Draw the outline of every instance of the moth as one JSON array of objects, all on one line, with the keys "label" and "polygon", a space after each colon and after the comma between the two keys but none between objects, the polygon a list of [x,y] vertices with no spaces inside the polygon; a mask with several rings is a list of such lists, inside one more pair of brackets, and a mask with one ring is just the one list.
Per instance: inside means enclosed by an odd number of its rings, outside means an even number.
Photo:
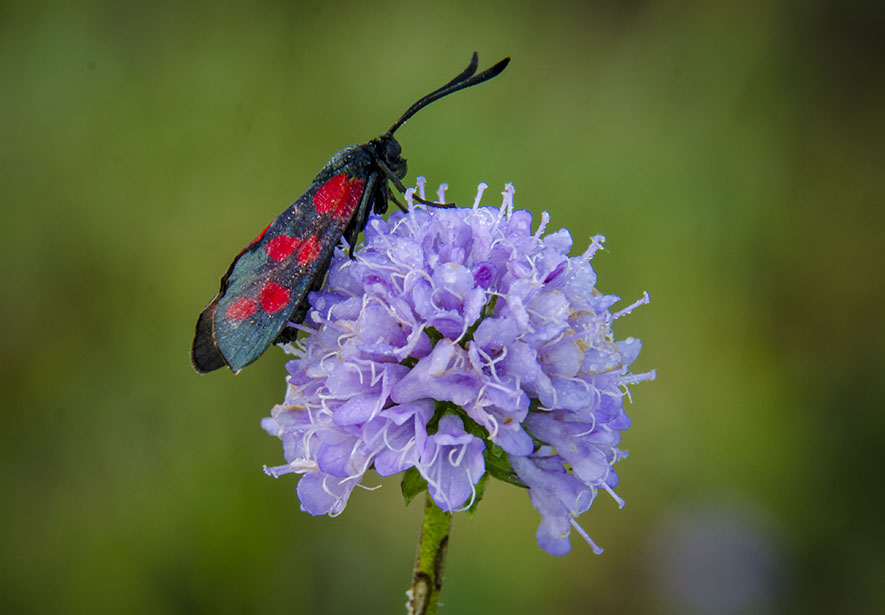
[{"label": "moth", "polygon": [[235,374],[259,358],[271,344],[289,342],[295,339],[298,330],[293,326],[303,321],[309,309],[307,293],[321,288],[335,248],[344,237],[352,251],[372,212],[384,214],[390,200],[403,209],[391,192],[390,183],[403,194],[407,166],[401,147],[393,135],[414,114],[431,103],[450,94],[494,78],[507,67],[510,57],[477,74],[478,57],[475,51],[467,68],[446,84],[419,99],[382,135],[364,144],[346,147],[335,154],[322,168],[305,192],[273,221],[237,255],[221,280],[219,291],[198,317],[191,353],[192,366],[201,375],[228,365]]}]

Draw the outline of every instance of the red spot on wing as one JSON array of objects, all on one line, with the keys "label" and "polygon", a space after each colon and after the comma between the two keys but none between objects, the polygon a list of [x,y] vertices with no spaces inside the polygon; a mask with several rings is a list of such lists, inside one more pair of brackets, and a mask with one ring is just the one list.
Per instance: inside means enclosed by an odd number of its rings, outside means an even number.
[{"label": "red spot on wing", "polygon": [[282,286],[274,282],[267,282],[262,289],[259,295],[259,300],[264,311],[268,313],[275,313],[284,307],[289,303],[290,295],[290,291]]},{"label": "red spot on wing", "polygon": [[257,309],[257,304],[253,299],[245,298],[240,298],[228,307],[225,313],[226,317],[233,320],[243,320],[253,314]]},{"label": "red spot on wing", "polygon": [[334,217],[341,219],[349,219],[362,196],[365,180],[361,178],[349,178],[345,172],[333,177],[320,187],[314,196],[314,206],[318,213],[327,213],[331,212]]},{"label": "red spot on wing", "polygon": [[363,188],[366,180],[359,178],[354,178],[348,182],[348,192],[346,196],[340,200],[333,213],[334,217],[344,220],[350,219],[363,193]]},{"label": "red spot on wing", "polygon": [[341,173],[331,178],[318,189],[314,196],[314,207],[320,213],[327,213],[332,210],[346,193],[347,177],[346,173]]},{"label": "red spot on wing", "polygon": [[320,252],[320,244],[316,235],[313,235],[302,243],[298,249],[296,257],[298,261],[301,265],[306,265],[316,259]]},{"label": "red spot on wing", "polygon": [[300,242],[298,238],[286,235],[280,235],[271,239],[267,244],[265,249],[269,257],[276,261],[282,261],[293,253],[298,246]]}]

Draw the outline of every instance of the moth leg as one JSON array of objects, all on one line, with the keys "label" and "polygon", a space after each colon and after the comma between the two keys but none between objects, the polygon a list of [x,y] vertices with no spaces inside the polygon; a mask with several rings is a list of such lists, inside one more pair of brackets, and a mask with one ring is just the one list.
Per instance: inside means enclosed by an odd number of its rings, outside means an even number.
[{"label": "moth leg", "polygon": [[408,213],[408,209],[398,201],[393,193],[389,190],[389,186],[385,190],[386,196],[385,194],[385,199],[393,202],[399,209],[405,213]]},{"label": "moth leg", "polygon": [[[369,176],[366,186],[359,204],[350,222],[344,232],[343,237],[347,240],[349,247],[349,256],[353,259],[359,233],[364,229],[368,216],[373,209],[377,210],[377,198],[382,189],[379,185],[380,177],[378,173],[373,173]],[[384,209],[386,209],[386,203]]]},{"label": "moth leg", "polygon": [[[406,188],[402,182],[384,162],[385,161],[379,159],[377,162],[381,170],[400,192],[404,194],[406,192]],[[425,200],[413,194],[413,199],[422,204],[436,207],[445,208],[455,207],[456,203],[438,203]],[[397,202],[388,189],[388,198],[393,201],[402,211],[406,212],[407,210]]]},{"label": "moth leg", "polygon": [[426,200],[419,197],[413,194],[412,198],[416,201],[422,204],[435,207],[442,208],[448,208],[457,207],[456,203],[440,203]]}]

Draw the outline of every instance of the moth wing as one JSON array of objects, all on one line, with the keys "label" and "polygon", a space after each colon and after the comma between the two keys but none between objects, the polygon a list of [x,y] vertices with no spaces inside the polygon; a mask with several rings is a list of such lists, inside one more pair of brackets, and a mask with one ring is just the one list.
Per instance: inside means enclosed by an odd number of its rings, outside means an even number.
[{"label": "moth wing", "polygon": [[201,314],[198,320],[192,351],[192,362],[197,372],[206,373],[227,364],[235,373],[254,361],[271,345],[294,315],[300,321],[306,312],[304,303],[309,292],[321,283],[333,251],[357,210],[370,195],[366,195],[366,178],[359,175],[366,168],[350,167],[323,180],[321,175],[301,197],[271,223],[264,232],[238,255],[221,281],[219,293]]}]

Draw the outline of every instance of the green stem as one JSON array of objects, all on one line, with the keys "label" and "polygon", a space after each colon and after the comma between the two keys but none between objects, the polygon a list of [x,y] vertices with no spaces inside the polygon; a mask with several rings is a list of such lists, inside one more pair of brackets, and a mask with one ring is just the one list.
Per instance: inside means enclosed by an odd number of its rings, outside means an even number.
[{"label": "green stem", "polygon": [[408,615],[436,615],[442,585],[444,564],[451,522],[451,513],[446,513],[436,506],[428,493],[426,500],[423,523],[411,588],[406,594],[410,597],[407,605]]}]

